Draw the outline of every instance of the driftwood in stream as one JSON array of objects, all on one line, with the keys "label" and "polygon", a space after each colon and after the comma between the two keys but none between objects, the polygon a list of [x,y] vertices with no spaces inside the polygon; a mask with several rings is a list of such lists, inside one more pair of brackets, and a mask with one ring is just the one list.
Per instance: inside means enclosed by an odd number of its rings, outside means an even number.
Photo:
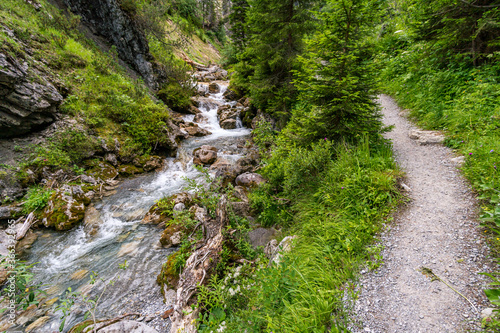
[{"label": "driftwood in stream", "polygon": [[204,245],[200,248],[193,252],[186,262],[186,265],[180,277],[177,289],[176,299],[172,316],[172,325],[171,332],[196,332],[196,328],[194,320],[197,316],[197,310],[193,311],[187,304],[197,290],[197,286],[208,280],[208,275],[215,267],[219,261],[222,248],[223,239],[222,230],[227,223],[227,196],[222,196],[218,204],[216,212],[216,219],[206,219],[202,221],[205,231]]},{"label": "driftwood in stream", "polygon": [[18,241],[25,237],[26,234],[31,227],[36,221],[35,219],[34,212],[31,212],[27,217],[25,221],[19,230],[17,230],[16,237],[16,241]]}]

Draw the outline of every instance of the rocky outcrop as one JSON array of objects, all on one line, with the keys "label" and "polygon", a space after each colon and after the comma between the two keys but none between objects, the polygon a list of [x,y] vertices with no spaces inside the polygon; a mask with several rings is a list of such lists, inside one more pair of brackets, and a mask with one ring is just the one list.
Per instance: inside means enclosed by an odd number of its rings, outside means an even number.
[{"label": "rocky outcrop", "polygon": [[63,98],[43,73],[29,66],[26,62],[22,63],[8,55],[0,53],[0,138],[14,137],[19,136],[44,127],[53,122],[56,118],[57,109]]},{"label": "rocky outcrop", "polygon": [[151,61],[153,59],[149,52],[148,44],[144,35],[137,27],[129,14],[122,9],[118,0],[64,0],[65,4],[69,6],[72,12],[81,16],[84,21],[87,22],[90,28],[95,34],[103,36],[108,42],[116,47],[119,57],[133,67],[143,77],[146,84],[156,90],[158,86]]}]

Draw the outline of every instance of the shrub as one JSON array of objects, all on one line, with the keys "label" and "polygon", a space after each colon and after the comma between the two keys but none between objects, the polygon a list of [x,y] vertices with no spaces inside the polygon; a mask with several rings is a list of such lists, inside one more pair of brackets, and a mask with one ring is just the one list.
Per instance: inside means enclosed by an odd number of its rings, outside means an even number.
[{"label": "shrub", "polygon": [[51,196],[54,192],[53,190],[49,189],[39,186],[35,186],[30,188],[24,198],[23,207],[23,214],[28,214],[32,212],[40,211],[45,208]]}]

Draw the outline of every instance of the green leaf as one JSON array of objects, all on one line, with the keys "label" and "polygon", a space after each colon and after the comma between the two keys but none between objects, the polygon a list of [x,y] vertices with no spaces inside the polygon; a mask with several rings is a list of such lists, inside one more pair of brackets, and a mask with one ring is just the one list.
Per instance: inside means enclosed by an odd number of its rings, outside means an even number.
[{"label": "green leaf", "polygon": [[496,305],[500,305],[500,289],[486,289],[484,291],[486,295],[492,304]]}]

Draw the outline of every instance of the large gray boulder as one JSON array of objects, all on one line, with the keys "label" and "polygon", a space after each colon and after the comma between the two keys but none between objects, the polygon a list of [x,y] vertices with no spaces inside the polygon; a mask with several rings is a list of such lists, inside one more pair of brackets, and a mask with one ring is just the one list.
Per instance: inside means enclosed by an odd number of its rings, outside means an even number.
[{"label": "large gray boulder", "polygon": [[0,138],[5,138],[19,136],[44,127],[52,123],[56,118],[57,109],[63,98],[56,89],[49,81],[45,75],[34,68],[30,68],[28,64],[3,53],[0,53]]},{"label": "large gray boulder", "polygon": [[236,185],[248,188],[251,188],[256,187],[261,184],[265,182],[265,179],[260,175],[256,173],[245,172],[237,177],[236,176],[235,183]]}]

